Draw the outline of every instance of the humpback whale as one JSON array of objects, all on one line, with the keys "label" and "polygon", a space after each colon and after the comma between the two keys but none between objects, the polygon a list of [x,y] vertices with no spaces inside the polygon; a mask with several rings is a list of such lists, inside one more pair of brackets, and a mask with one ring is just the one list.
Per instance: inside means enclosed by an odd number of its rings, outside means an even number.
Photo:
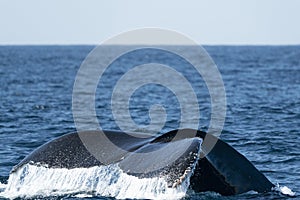
[{"label": "humpback whale", "polygon": [[[137,133],[131,133],[129,134],[117,131],[83,131],[66,134],[43,145],[34,151],[13,168],[11,173],[16,171],[26,164],[43,165],[52,168],[65,168],[69,169],[78,168],[86,168],[117,163],[125,173],[141,178],[148,177],[163,177],[167,182],[169,187],[176,187],[181,184],[187,179],[189,179],[189,188],[197,192],[213,191],[223,195],[231,195],[254,191],[261,193],[272,191],[274,185],[245,157],[224,141],[202,131],[189,129],[183,129],[179,130],[174,130],[158,136],[147,136]],[[207,137],[211,137],[216,139],[216,143],[208,153],[205,153],[206,148],[203,144],[203,140]],[[118,147],[119,151],[115,152],[110,149],[106,142],[101,142],[98,137],[103,133],[114,145]],[[91,142],[94,150],[91,154],[91,147],[87,148],[85,143],[83,137]],[[154,153],[158,149],[163,149],[164,153]],[[105,160],[97,158],[96,153],[102,156]],[[144,158],[143,153],[149,153]],[[163,167],[156,167],[160,165]]]}]

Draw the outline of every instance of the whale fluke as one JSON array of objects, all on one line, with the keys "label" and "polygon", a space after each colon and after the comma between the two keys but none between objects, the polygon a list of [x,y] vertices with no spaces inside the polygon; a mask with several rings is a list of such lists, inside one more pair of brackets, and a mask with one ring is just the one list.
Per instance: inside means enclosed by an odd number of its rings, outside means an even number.
[{"label": "whale fluke", "polygon": [[[255,168],[253,164],[231,146],[223,141],[209,134],[198,130],[186,129],[181,129],[168,132],[159,136],[148,136],[137,133],[132,133],[128,134],[116,131],[85,131],[66,134],[43,145],[34,151],[12,169],[12,174],[24,165],[28,163],[35,165],[42,165],[51,168],[86,168],[117,163],[120,168],[126,173],[140,178],[163,177],[167,182],[169,187],[177,187],[185,181],[189,181],[191,189],[197,192],[213,191],[225,195],[231,195],[238,194],[253,190],[261,193],[271,191],[274,186],[260,171]],[[209,153],[203,141],[205,137],[213,137],[217,142]],[[121,150],[113,151],[107,146],[107,142],[103,141],[99,141],[99,135],[104,134],[112,143]],[[93,142],[95,150],[92,155],[81,139],[83,136]],[[95,157],[95,152],[105,156],[105,161]]]}]

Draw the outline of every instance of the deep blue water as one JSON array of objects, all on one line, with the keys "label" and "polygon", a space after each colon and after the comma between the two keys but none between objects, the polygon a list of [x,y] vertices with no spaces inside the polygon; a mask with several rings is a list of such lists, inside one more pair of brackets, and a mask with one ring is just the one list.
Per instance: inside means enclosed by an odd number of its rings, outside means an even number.
[{"label": "deep blue water", "polygon": [[[300,170],[299,132],[300,122],[300,46],[205,46],[205,48],[218,66],[224,82],[227,100],[227,111],[225,124],[221,137],[245,156],[274,183],[287,186],[299,195],[300,189]],[[77,71],[87,55],[94,47],[90,46],[0,46],[0,183],[6,183],[11,168],[37,147],[54,138],[75,130],[72,113],[72,90]],[[155,103],[163,104],[167,109],[168,117],[163,132],[171,129],[178,128],[178,103],[171,92],[158,85],[150,85],[140,89],[135,92],[130,102],[131,115],[137,124],[148,124],[150,120],[148,114],[149,107]],[[108,78],[104,79],[97,90],[96,103],[97,116],[101,121],[102,127],[106,129],[118,129],[110,112],[109,102],[103,101],[109,99],[110,84],[113,85],[118,76],[107,73]],[[210,113],[209,97],[205,86],[198,79],[191,76],[192,72],[187,72],[186,76],[190,76],[190,81],[200,83],[195,87],[202,91],[197,94],[200,103],[201,119],[199,128],[207,130]],[[282,196],[247,194],[227,198],[208,194],[192,194],[186,199],[204,199],[213,198],[218,199],[261,198],[287,198]],[[129,66],[151,61],[151,55],[147,57],[142,56],[145,60],[141,62],[128,58],[125,63]],[[162,58],[168,65],[178,68],[180,61],[169,60]],[[148,94],[149,90],[157,92]],[[109,86],[103,88],[101,84]],[[164,102],[165,96],[169,99]],[[190,51],[187,46],[186,51]],[[118,62],[113,64],[117,66]]]}]

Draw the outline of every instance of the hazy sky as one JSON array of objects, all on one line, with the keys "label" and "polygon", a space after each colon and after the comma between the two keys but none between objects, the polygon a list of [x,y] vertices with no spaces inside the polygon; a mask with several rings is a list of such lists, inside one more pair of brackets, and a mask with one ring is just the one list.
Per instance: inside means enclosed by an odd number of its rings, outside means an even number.
[{"label": "hazy sky", "polygon": [[128,30],[145,27],[155,27],[171,29],[185,34],[201,44],[300,44],[300,0],[189,0],[183,1],[167,0],[48,0],[0,0],[0,44],[98,44],[102,41],[117,34]]}]

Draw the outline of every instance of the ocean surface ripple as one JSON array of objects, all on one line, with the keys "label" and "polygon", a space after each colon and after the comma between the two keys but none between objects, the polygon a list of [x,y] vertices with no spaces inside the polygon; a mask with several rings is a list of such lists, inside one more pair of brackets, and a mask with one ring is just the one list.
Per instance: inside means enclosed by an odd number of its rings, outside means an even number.
[{"label": "ocean surface ripple", "polygon": [[[227,102],[227,115],[221,138],[231,145],[244,155],[275,184],[291,188],[296,194],[295,198],[299,198],[300,186],[299,177],[300,155],[299,146],[300,130],[300,46],[204,46],[220,70],[225,85]],[[39,146],[50,140],[69,132],[75,131],[72,113],[72,90],[77,71],[85,57],[95,47],[91,46],[0,46],[0,143],[0,190],[7,184],[10,170],[27,155]],[[166,106],[168,115],[167,122],[162,132],[178,128],[179,117],[178,112],[178,103],[169,91],[155,85],[151,85],[135,92],[130,103],[131,115],[136,123],[145,124],[149,123],[148,108],[155,103],[162,103]],[[118,130],[110,111],[109,103],[103,100],[109,99],[109,87],[104,87],[96,92],[96,110],[103,129]],[[198,194],[188,191],[184,199],[285,199],[289,197],[276,194],[264,194],[248,193],[226,198],[214,193],[204,193]],[[200,107],[201,119],[199,128],[205,131],[209,125],[210,113],[210,101],[207,89],[202,81],[196,86]],[[98,199],[107,199],[98,195],[84,196],[79,195],[62,197],[67,198],[77,198],[86,197]],[[174,61],[170,61],[169,65],[177,68],[184,67]],[[128,58],[124,61],[128,65],[134,65],[132,59]],[[191,76],[190,80],[199,81],[192,76],[192,72],[187,71],[186,75]],[[159,94],[147,94],[152,89],[157,89]],[[102,84],[109,84],[110,79],[104,79]],[[185,51],[191,51],[188,46]],[[168,59],[161,57],[162,61]],[[164,101],[165,97],[169,101]]]}]

